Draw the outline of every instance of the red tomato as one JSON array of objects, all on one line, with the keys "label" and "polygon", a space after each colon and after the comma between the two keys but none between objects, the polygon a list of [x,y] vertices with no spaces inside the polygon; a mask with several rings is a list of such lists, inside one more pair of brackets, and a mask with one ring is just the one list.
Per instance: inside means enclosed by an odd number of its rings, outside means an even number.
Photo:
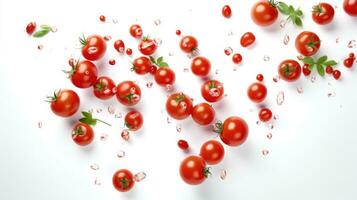
[{"label": "red tomato", "polygon": [[182,120],[188,117],[192,112],[192,101],[190,97],[182,93],[172,93],[168,98],[166,102],[166,109],[169,115],[173,118],[178,120]]},{"label": "red tomato", "polygon": [[211,64],[209,60],[207,58],[200,56],[193,58],[191,65],[191,71],[197,76],[207,76],[209,73],[211,68]]},{"label": "red tomato", "polygon": [[218,164],[224,157],[225,150],[224,149],[223,145],[219,142],[215,140],[209,140],[202,145],[200,151],[200,156],[204,159],[207,164],[212,165]]},{"label": "red tomato", "polygon": [[312,17],[313,20],[318,24],[323,25],[328,24],[333,20],[334,16],[334,9],[330,4],[326,3],[320,3],[317,5],[313,6]]},{"label": "red tomato", "polygon": [[272,4],[272,1],[262,0],[263,1],[259,1],[252,7],[251,12],[251,17],[256,24],[260,26],[268,26],[272,24],[277,20],[278,16],[278,11],[275,5]]},{"label": "red tomato", "polygon": [[172,70],[168,67],[159,67],[155,72],[154,78],[155,78],[156,83],[162,86],[173,85],[175,81],[175,74],[173,70]]},{"label": "red tomato", "polygon": [[222,9],[222,15],[227,18],[230,18],[232,14],[232,13],[231,9],[229,5],[225,5]]},{"label": "red tomato", "polygon": [[207,178],[210,173],[208,167],[207,169],[205,161],[202,158],[197,156],[192,155],[187,157],[181,162],[180,169],[180,175],[184,182],[191,185],[197,185],[201,183]]},{"label": "red tomato", "polygon": [[115,92],[114,94],[115,85],[116,86],[114,82],[111,78],[104,76],[98,78],[93,87],[93,91],[95,96],[100,99],[105,100],[109,99],[114,96]]},{"label": "red tomato", "polygon": [[270,109],[266,108],[262,108],[259,112],[259,117],[260,121],[265,122],[269,121],[272,117],[272,113]]},{"label": "red tomato", "polygon": [[350,57],[343,60],[345,61],[343,62],[345,67],[350,68],[352,67],[355,59]]},{"label": "red tomato", "polygon": [[129,31],[131,36],[135,38],[141,38],[143,34],[143,32],[141,26],[137,24],[135,24],[131,26]]},{"label": "red tomato", "polygon": [[87,38],[80,38],[80,41],[82,45],[82,55],[87,59],[93,61],[97,60],[103,57],[106,51],[106,43],[102,36],[96,35],[92,35]]},{"label": "red tomato", "polygon": [[247,93],[250,100],[256,103],[259,103],[263,101],[266,97],[267,93],[267,89],[264,84],[257,82],[252,84],[251,84],[248,89]]},{"label": "red tomato", "polygon": [[157,71],[157,67],[155,65],[151,65],[150,70],[150,74],[155,75],[156,71]]},{"label": "red tomato", "polygon": [[179,148],[183,150],[187,150],[189,147],[189,143],[188,145],[187,141],[183,140],[179,140],[178,143],[177,142]]},{"label": "red tomato", "polygon": [[262,74],[258,74],[256,77],[257,80],[261,82],[264,80],[264,76]]},{"label": "red tomato", "polygon": [[143,117],[140,112],[139,112],[135,110],[127,113],[125,117],[125,126],[130,129],[129,130],[133,131],[137,131],[138,130],[142,127],[143,123]]},{"label": "red tomato", "polygon": [[283,60],[285,61],[281,62],[278,68],[278,72],[281,78],[286,81],[291,82],[295,81],[300,77],[301,73],[301,67],[299,63],[297,61],[293,60]]},{"label": "red tomato", "polygon": [[140,42],[138,46],[139,51],[143,54],[149,56],[155,53],[156,49],[157,49],[157,45],[155,41],[151,39],[147,38],[143,38]]},{"label": "red tomato", "polygon": [[144,56],[142,56],[135,59],[132,64],[133,65],[132,70],[133,72],[134,70],[137,74],[142,75],[149,73],[151,69],[152,64],[149,58]]},{"label": "red tomato", "polygon": [[181,31],[180,30],[176,30],[176,35],[180,36],[181,35]]},{"label": "red tomato", "polygon": [[201,103],[194,106],[191,115],[193,120],[197,123],[201,125],[207,125],[211,123],[214,120],[215,116],[215,110],[209,104],[205,103]]},{"label": "red tomato", "polygon": [[54,93],[54,96],[50,97],[50,96],[47,97],[49,102],[51,103],[51,109],[53,113],[59,116],[63,117],[67,117],[71,116],[77,112],[79,108],[80,103],[80,99],[76,92],[72,90],[70,90],[65,89]]},{"label": "red tomato", "polygon": [[355,17],[357,16],[357,0],[344,0],[343,7],[345,12],[349,15]]},{"label": "red tomato", "polygon": [[92,128],[87,124],[80,122],[78,122],[74,127],[72,131],[72,138],[75,143],[81,146],[85,146],[89,144],[93,141],[94,137],[94,132]]},{"label": "red tomato", "polygon": [[141,97],[141,91],[140,87],[133,82],[131,81],[124,81],[120,83],[119,83],[116,88],[116,96],[119,102],[126,106],[131,106],[135,105],[140,101]]},{"label": "red tomato", "polygon": [[104,15],[100,15],[99,19],[100,19],[101,22],[105,22],[106,21],[106,17]]},{"label": "red tomato", "polygon": [[338,70],[334,70],[333,73],[333,77],[337,80],[340,78],[341,74],[342,73]]},{"label": "red tomato", "polygon": [[296,38],[295,42],[295,46],[298,52],[305,56],[311,56],[313,55],[319,50],[321,42],[319,37],[315,33],[307,31],[303,31],[305,32],[301,32]]},{"label": "red tomato", "polygon": [[333,68],[330,66],[326,66],[325,70],[327,74],[332,74],[333,72]]},{"label": "red tomato", "polygon": [[180,46],[181,50],[185,52],[185,53],[189,53],[196,49],[197,49],[198,45],[198,42],[195,37],[191,36],[186,36],[182,38],[180,42]]},{"label": "red tomato", "polygon": [[129,170],[125,169],[120,169],[114,173],[112,180],[114,186],[117,190],[121,192],[125,192],[129,191],[133,187],[135,183],[133,175]]},{"label": "red tomato", "polygon": [[255,38],[256,39],[254,34],[251,32],[247,32],[243,34],[240,40],[240,43],[242,47],[247,47],[251,45],[255,42]]},{"label": "red tomato", "polygon": [[224,92],[224,88],[222,83],[216,80],[209,80],[205,81],[201,88],[201,94],[204,99],[209,102],[216,102],[222,99]]},{"label": "red tomato", "polygon": [[124,53],[125,49],[125,45],[123,41],[119,39],[120,40],[116,40],[114,44],[114,48],[120,53]]},{"label": "red tomato", "polygon": [[309,69],[309,65],[308,64],[304,64],[302,70],[302,71],[305,76],[309,76],[311,74],[311,70]]},{"label": "red tomato", "polygon": [[235,53],[232,57],[232,59],[233,63],[237,64],[241,63],[242,59],[242,58],[241,54],[237,53]]},{"label": "red tomato", "polygon": [[97,74],[98,74],[96,66],[91,62],[87,60],[82,61],[78,62],[72,67],[71,71],[67,71],[66,73],[68,73],[72,83],[77,87],[80,88],[87,88],[93,86],[97,79]]},{"label": "red tomato", "polygon": [[36,23],[34,22],[30,22],[26,27],[26,31],[29,35],[33,35],[31,34],[35,31],[36,27]]},{"label": "red tomato", "polygon": [[233,116],[226,119],[223,124],[224,125],[220,124],[220,130],[217,131],[220,135],[221,140],[226,144],[230,146],[238,146],[245,142],[248,136],[248,132],[249,132],[247,123],[241,118],[239,117]]},{"label": "red tomato", "polygon": [[131,48],[127,48],[126,50],[126,54],[130,56],[131,54],[132,56],[132,49]]}]

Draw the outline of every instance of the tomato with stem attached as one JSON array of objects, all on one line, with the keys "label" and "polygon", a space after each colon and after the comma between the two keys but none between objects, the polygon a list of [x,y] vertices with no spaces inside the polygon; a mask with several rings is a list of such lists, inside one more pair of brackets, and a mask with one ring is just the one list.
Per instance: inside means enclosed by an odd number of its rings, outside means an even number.
[{"label": "tomato with stem attached", "polygon": [[206,58],[202,56],[198,56],[193,59],[191,65],[191,71],[197,76],[202,76],[200,77],[207,76],[209,73],[211,68],[211,64],[209,60]]},{"label": "tomato with stem attached", "polygon": [[77,60],[74,64],[74,66],[71,66],[71,70],[67,71],[63,70],[69,77],[74,85],[79,88],[87,88],[93,86],[97,79],[97,76],[98,72],[96,67],[95,64],[88,60],[80,61]]},{"label": "tomato with stem attached", "polygon": [[261,83],[257,82],[252,84],[248,87],[247,93],[250,100],[256,103],[258,103],[263,102],[267,95],[267,89],[265,85]]},{"label": "tomato with stem attached", "polygon": [[91,126],[87,124],[80,122],[78,122],[74,127],[72,131],[72,138],[73,140],[76,144],[81,146],[85,146],[89,144],[93,141],[94,137],[94,132]]},{"label": "tomato with stem attached", "polygon": [[247,47],[251,45],[255,42],[256,39],[254,34],[251,32],[247,32],[243,34],[240,40],[240,43],[242,47]]},{"label": "tomato with stem attached", "polygon": [[116,88],[116,96],[119,102],[124,105],[127,106],[133,106],[137,104],[141,99],[141,90],[139,86],[133,82],[131,81],[124,81],[120,83],[119,83]]},{"label": "tomato with stem attached", "polygon": [[80,99],[76,92],[72,90],[66,89],[62,89],[64,90],[55,91],[53,95],[54,96],[47,96],[47,100],[50,104],[52,112],[58,116],[65,117],[69,117],[73,115],[78,111],[80,104]]},{"label": "tomato with stem attached", "polygon": [[279,77],[288,82],[293,82],[297,80],[301,75],[301,67],[299,63],[297,61],[289,59],[290,60],[285,60],[280,63],[278,69]]},{"label": "tomato with stem attached", "polygon": [[343,5],[344,11],[349,15],[355,17],[357,16],[357,0],[344,0]]},{"label": "tomato with stem attached", "polygon": [[131,36],[135,38],[141,38],[143,34],[143,32],[141,26],[137,24],[135,24],[131,26],[129,30]]},{"label": "tomato with stem attached", "polygon": [[272,24],[277,20],[278,16],[278,10],[276,7],[276,6],[273,1],[263,0],[261,1],[259,1],[255,4],[253,6],[251,10],[251,17],[254,23],[260,26],[268,26]]},{"label": "tomato with stem attached", "polygon": [[140,129],[142,127],[143,123],[143,117],[141,113],[138,111],[134,110],[129,112],[128,112],[125,117],[125,120],[124,125],[131,131],[136,131]]},{"label": "tomato with stem attached", "polygon": [[138,48],[141,53],[145,55],[149,56],[155,53],[156,49],[157,49],[157,45],[155,41],[147,37],[144,37],[139,43]]},{"label": "tomato with stem attached", "polygon": [[205,81],[201,88],[201,94],[203,98],[207,101],[212,103],[221,100],[224,94],[224,88],[222,83],[216,80],[209,80]]},{"label": "tomato with stem attached", "polygon": [[180,47],[182,51],[186,53],[190,53],[196,49],[197,49],[198,45],[198,42],[196,38],[192,36],[186,36],[182,38],[180,42]]},{"label": "tomato with stem attached", "polygon": [[305,56],[311,56],[315,54],[319,50],[321,43],[320,39],[317,34],[314,33],[309,31],[303,31],[297,36],[295,42],[295,46],[298,52]]},{"label": "tomato with stem attached", "polygon": [[135,183],[133,174],[129,170],[125,169],[121,169],[117,171],[113,174],[112,181],[113,185],[118,191],[122,192],[126,192],[132,189]]},{"label": "tomato with stem attached", "polygon": [[96,35],[92,35],[86,38],[84,36],[81,38],[79,38],[82,45],[82,55],[87,59],[93,61],[97,60],[103,57],[106,51],[106,43],[102,36]]},{"label": "tomato with stem attached", "polygon": [[211,123],[212,123],[215,117],[215,111],[212,107],[212,106],[206,103],[201,103],[194,106],[191,115],[192,118],[197,124],[202,125],[207,125]]},{"label": "tomato with stem attached", "polygon": [[166,109],[169,115],[173,118],[177,120],[182,120],[188,117],[192,112],[192,101],[190,97],[183,93],[172,93],[168,98],[166,102]]},{"label": "tomato with stem attached", "polygon": [[109,99],[115,95],[114,90],[116,86],[113,80],[110,78],[106,76],[103,76],[98,78],[93,86],[93,91],[95,96],[100,99],[105,100]]},{"label": "tomato with stem attached", "polygon": [[180,175],[184,182],[191,185],[196,185],[200,184],[211,174],[210,172],[210,168],[206,167],[206,165],[205,161],[201,157],[193,155],[187,157],[181,162],[179,172],[180,170]]},{"label": "tomato with stem attached", "polygon": [[221,162],[224,157],[225,151],[223,145],[219,142],[215,140],[209,140],[202,145],[200,151],[200,156],[204,159],[207,164],[212,165],[219,164],[217,163]]},{"label": "tomato with stem attached", "polygon": [[233,116],[228,118],[223,122],[224,123],[220,122],[216,123],[216,128],[215,132],[217,132],[224,143],[230,146],[238,146],[244,143],[246,140],[248,136],[249,129],[247,124],[244,119],[241,118],[236,116]]},{"label": "tomato with stem attached", "polygon": [[320,25],[324,25],[328,24],[333,20],[334,16],[334,9],[330,4],[326,3],[320,3],[314,6],[313,5],[312,18],[315,22],[316,23]]},{"label": "tomato with stem attached", "polygon": [[133,61],[131,70],[136,72],[137,74],[142,75],[149,73],[152,65],[152,63],[148,57],[142,56],[137,58]]}]

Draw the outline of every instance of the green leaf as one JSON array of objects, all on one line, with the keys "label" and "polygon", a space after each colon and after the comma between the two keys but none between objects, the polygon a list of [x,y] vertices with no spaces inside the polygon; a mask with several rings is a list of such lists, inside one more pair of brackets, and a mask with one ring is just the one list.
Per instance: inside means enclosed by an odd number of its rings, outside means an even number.
[{"label": "green leaf", "polygon": [[289,11],[289,13],[294,13],[295,11],[294,7],[291,5],[290,5],[288,9]]},{"label": "green leaf", "polygon": [[312,71],[314,67],[315,64],[311,64],[313,65],[308,65],[309,70]]},{"label": "green leaf", "polygon": [[89,112],[87,112],[83,111],[82,114],[84,117],[92,119],[92,114]]},{"label": "green leaf", "polygon": [[48,34],[50,30],[48,29],[44,29],[39,31],[38,31],[33,34],[33,37],[38,38],[40,38]]},{"label": "green leaf", "polygon": [[297,16],[295,16],[295,19],[293,21],[294,24],[300,27],[302,27],[303,24],[301,18]]},{"label": "green leaf", "polygon": [[79,121],[86,124],[90,125],[94,125],[92,126],[96,125],[97,121],[97,120],[86,118],[81,118]]},{"label": "green leaf", "polygon": [[152,63],[156,64],[155,58],[151,56],[149,57]]},{"label": "green leaf", "polygon": [[167,67],[169,65],[165,62],[162,62],[158,64],[160,65],[158,66],[163,67]]},{"label": "green leaf", "polygon": [[277,7],[281,13],[285,15],[289,15],[290,11],[289,10],[289,6],[283,2],[279,2],[277,6]]},{"label": "green leaf", "polygon": [[305,57],[302,59],[303,63],[310,65],[313,65],[314,63],[314,59],[310,57]]},{"label": "green leaf", "polygon": [[318,73],[320,76],[324,76],[325,75],[325,71],[322,65],[321,64],[317,64],[317,69]]},{"label": "green leaf", "polygon": [[47,30],[51,30],[51,26],[47,25],[41,25],[41,27],[40,25],[41,29]]},{"label": "green leaf", "polygon": [[162,56],[157,59],[157,63],[159,63],[163,62],[163,57]]},{"label": "green leaf", "polygon": [[337,62],[333,60],[328,60],[330,61],[327,61],[323,64],[327,66],[332,66],[337,65]]},{"label": "green leaf", "polygon": [[321,57],[317,60],[317,64],[324,64],[324,62],[329,58],[327,56],[323,56]]},{"label": "green leaf", "polygon": [[300,17],[303,16],[303,13],[301,9],[297,9],[295,12],[296,15]]}]

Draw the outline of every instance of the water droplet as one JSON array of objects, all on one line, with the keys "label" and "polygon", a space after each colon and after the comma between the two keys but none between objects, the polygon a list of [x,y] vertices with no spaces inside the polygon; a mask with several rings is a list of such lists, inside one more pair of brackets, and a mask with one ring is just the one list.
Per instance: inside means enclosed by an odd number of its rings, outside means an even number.
[{"label": "water droplet", "polygon": [[274,128],[274,124],[270,123],[268,125],[269,129],[273,129]]},{"label": "water droplet", "polygon": [[283,41],[284,45],[288,45],[289,41],[290,41],[290,38],[288,34],[285,34]]},{"label": "water droplet", "polygon": [[267,62],[268,61],[270,60],[270,56],[266,55],[264,55],[263,60]]},{"label": "water droplet", "polygon": [[238,66],[234,65],[236,66],[233,66],[233,71],[237,71],[238,70]]},{"label": "water droplet", "polygon": [[118,20],[116,19],[112,19],[112,22],[115,24],[119,23],[118,22]]},{"label": "water droplet", "polygon": [[220,74],[219,73],[219,69],[216,69],[215,72],[216,75]]},{"label": "water droplet", "polygon": [[112,106],[110,104],[107,108],[108,113],[111,114],[111,115],[115,113],[115,108]]},{"label": "water droplet", "polygon": [[225,180],[225,179],[227,175],[227,171],[225,169],[221,169],[223,170],[220,170],[220,178],[221,180]]},{"label": "water droplet", "polygon": [[274,120],[278,120],[279,118],[279,116],[278,115],[274,115],[273,118]]},{"label": "water droplet", "polygon": [[146,173],[144,172],[139,172],[135,174],[134,177],[134,181],[139,182],[145,179],[146,177]]},{"label": "water droplet", "polygon": [[156,38],[155,37],[154,42],[157,46],[161,46],[162,44],[162,39],[158,38]]},{"label": "water droplet", "polygon": [[231,47],[227,47],[224,49],[224,53],[228,56],[232,54],[233,53],[233,49]]},{"label": "water droplet", "polygon": [[108,134],[104,133],[102,133],[100,137],[101,142],[102,141],[106,141],[108,137]]},{"label": "water droplet", "polygon": [[278,94],[276,100],[278,106],[279,104],[279,106],[283,104],[285,97],[283,90],[282,92],[281,90]]},{"label": "water droplet", "polygon": [[93,113],[93,109],[92,108],[87,111],[92,114]]},{"label": "water droplet", "polygon": [[349,41],[347,46],[348,48],[352,48],[356,47],[356,40],[352,40],[350,41]]},{"label": "water droplet", "polygon": [[328,92],[327,96],[329,97],[327,98],[335,97],[336,95],[336,93],[332,91],[333,92]]},{"label": "water droplet", "polygon": [[233,31],[229,31],[228,34],[228,36],[233,36],[234,35]]},{"label": "water droplet", "polygon": [[169,56],[173,56],[174,54],[171,52],[168,53]]},{"label": "water droplet", "polygon": [[101,108],[97,108],[96,111],[97,113],[101,113],[102,111],[102,109]]},{"label": "water droplet", "polygon": [[42,128],[42,122],[40,120],[37,124],[38,128]]},{"label": "water droplet", "polygon": [[182,129],[181,126],[182,125],[176,125],[176,130],[179,134],[180,133]]},{"label": "water droplet", "polygon": [[99,170],[99,168],[100,168],[98,164],[94,164],[90,165],[90,168],[93,170]]},{"label": "water droplet", "polygon": [[298,87],[296,88],[298,93],[300,94],[303,93],[303,88],[302,87]]},{"label": "water droplet", "polygon": [[114,87],[112,90],[112,91],[114,95],[117,91],[117,87]]},{"label": "water droplet", "polygon": [[170,92],[171,91],[173,90],[173,86],[171,84],[167,84],[165,87],[166,91]]},{"label": "water droplet", "polygon": [[107,36],[104,36],[104,40],[107,41],[109,41],[113,38],[109,35],[105,35]]},{"label": "water droplet", "polygon": [[93,54],[97,52],[98,51],[97,47],[91,46],[90,48],[89,46],[87,53],[89,54]]},{"label": "water droplet", "polygon": [[209,89],[209,94],[214,97],[216,97],[220,96],[220,92],[218,88],[213,88]]},{"label": "water droplet", "polygon": [[101,181],[97,178],[94,180],[94,184],[98,186],[101,185]]},{"label": "water droplet", "polygon": [[117,153],[117,157],[119,158],[123,158],[125,155],[126,154],[125,151],[121,150],[120,149]]},{"label": "water droplet", "polygon": [[134,94],[132,96],[132,103],[136,103],[140,101],[141,97],[140,95]]},{"label": "water droplet", "polygon": [[284,28],[287,22],[287,20],[281,20],[280,23],[280,28]]},{"label": "water droplet", "polygon": [[123,140],[128,141],[130,138],[130,132],[128,130],[124,130],[121,132],[121,136]]},{"label": "water droplet", "polygon": [[117,112],[115,115],[115,118],[122,118],[122,113],[121,112]]},{"label": "water droplet", "polygon": [[269,133],[266,135],[267,139],[272,139],[273,135],[272,133]]},{"label": "water droplet", "polygon": [[261,122],[260,121],[256,121],[256,125],[260,125]]},{"label": "water droplet", "polygon": [[40,43],[37,47],[38,50],[42,50],[43,49],[43,45],[41,44]]},{"label": "water droplet", "polygon": [[55,33],[56,32],[58,31],[57,27],[53,26],[51,28],[51,32]]},{"label": "water droplet", "polygon": [[269,154],[269,150],[265,149],[262,150],[262,155],[266,156],[267,155]]},{"label": "water droplet", "polygon": [[161,24],[161,20],[160,19],[156,19],[155,21],[154,19],[154,24],[157,26]]},{"label": "water droplet", "polygon": [[168,116],[166,120],[169,125],[171,122],[171,120]]},{"label": "water droplet", "polygon": [[305,57],[302,55],[298,55],[297,58],[299,60],[301,60]]},{"label": "water droplet", "polygon": [[189,72],[189,68],[184,68],[184,72],[186,73]]},{"label": "water droplet", "polygon": [[195,57],[199,55],[200,52],[199,49],[195,49],[193,50],[189,53],[187,55],[188,58],[190,59]]},{"label": "water droplet", "polygon": [[339,43],[340,42],[340,38],[338,36],[335,41],[337,43]]},{"label": "water droplet", "polygon": [[313,74],[310,78],[310,80],[313,84],[317,79],[318,78],[314,75]]},{"label": "water droplet", "polygon": [[154,83],[150,81],[146,83],[146,87],[148,88],[152,88],[153,84]]}]

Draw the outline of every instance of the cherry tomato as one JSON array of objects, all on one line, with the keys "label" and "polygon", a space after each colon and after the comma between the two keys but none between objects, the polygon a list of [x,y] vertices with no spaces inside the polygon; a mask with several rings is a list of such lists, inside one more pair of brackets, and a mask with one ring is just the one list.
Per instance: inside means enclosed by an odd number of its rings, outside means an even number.
[{"label": "cherry tomato", "polygon": [[169,115],[173,118],[178,120],[182,120],[188,117],[192,112],[192,101],[190,97],[182,93],[172,93],[168,98],[166,102],[166,109]]},{"label": "cherry tomato", "polygon": [[344,66],[348,68],[351,68],[353,65],[355,59],[348,57],[350,58],[346,58],[343,63],[344,63]]},{"label": "cherry tomato", "polygon": [[175,74],[173,70],[172,70],[168,67],[159,67],[156,71],[154,76],[156,83],[162,86],[173,85],[175,81]]},{"label": "cherry tomato", "polygon": [[141,26],[137,24],[135,24],[131,26],[129,31],[131,36],[135,38],[141,38],[143,34],[143,32]]},{"label": "cherry tomato", "polygon": [[69,117],[76,113],[78,111],[80,103],[80,99],[76,92],[72,90],[65,89],[54,93],[54,96],[48,98],[51,105],[51,109],[53,113],[59,116],[64,117]]},{"label": "cherry tomato", "polygon": [[72,138],[75,143],[81,146],[85,146],[89,144],[93,141],[94,137],[94,132],[92,128],[92,127],[87,124],[80,122],[78,122],[74,127],[72,131]]},{"label": "cherry tomato", "polygon": [[333,73],[333,77],[337,80],[340,78],[341,74],[342,73],[338,70],[334,70]]},{"label": "cherry tomato", "polygon": [[240,40],[240,43],[242,47],[247,47],[251,45],[255,42],[255,38],[256,39],[254,34],[251,32],[247,32],[243,34]]},{"label": "cherry tomato", "polygon": [[263,101],[266,97],[267,93],[267,89],[264,84],[257,82],[252,84],[251,84],[248,89],[247,93],[250,100],[256,103],[259,103]]},{"label": "cherry tomato", "polygon": [[91,62],[87,60],[83,60],[85,61],[76,62],[74,67],[72,67],[71,71],[65,72],[69,74],[71,81],[76,87],[81,88],[87,88],[93,86],[97,79],[97,74],[98,74],[96,66]]},{"label": "cherry tomato", "polygon": [[140,87],[133,82],[131,81],[124,81],[120,83],[119,83],[116,88],[116,96],[119,102],[126,106],[131,106],[135,105],[140,101],[141,97],[141,91]]},{"label": "cherry tomato", "polygon": [[157,48],[157,45],[155,41],[151,39],[144,37],[146,38],[143,38],[140,42],[138,46],[139,51],[143,54],[149,56],[153,54],[153,52],[154,54]]},{"label": "cherry tomato", "polygon": [[278,16],[278,11],[275,5],[274,6],[272,1],[265,0],[261,0],[263,1],[259,1],[252,7],[251,12],[251,17],[256,24],[260,26],[268,26],[272,24],[277,20]]},{"label": "cherry tomato", "polygon": [[332,74],[333,72],[333,68],[330,66],[326,66],[325,70],[327,74]]},{"label": "cherry tomato", "polygon": [[349,15],[355,17],[357,16],[357,0],[344,0],[343,7],[345,12]]},{"label": "cherry tomato", "polygon": [[320,3],[314,6],[313,5],[312,18],[317,24],[324,25],[328,24],[333,20],[334,16],[334,9],[330,4],[326,3]]},{"label": "cherry tomato", "polygon": [[27,34],[32,35],[32,34],[36,29],[36,23],[35,22],[31,22],[26,26],[26,30]]},{"label": "cherry tomato", "polygon": [[132,49],[131,48],[127,48],[126,50],[126,54],[130,56],[131,54],[132,56]]},{"label": "cherry tomato", "polygon": [[249,130],[248,131],[248,126],[244,119],[243,119],[239,117],[233,116],[226,119],[223,124],[220,125],[221,129],[218,131],[220,135],[221,140],[226,144],[230,146],[238,146],[244,143],[247,139]]},{"label": "cherry tomato", "polygon": [[197,76],[207,76],[209,73],[211,68],[211,64],[209,60],[207,58],[200,56],[193,58],[191,65],[191,71]]},{"label": "cherry tomato", "polygon": [[178,143],[177,142],[179,148],[183,150],[187,150],[189,147],[189,143],[188,145],[187,141],[183,140],[179,140]]},{"label": "cherry tomato", "polygon": [[180,30],[176,30],[176,35],[180,36],[181,35],[181,31]]},{"label": "cherry tomato", "polygon": [[305,76],[309,76],[311,74],[311,70],[309,69],[309,65],[308,64],[304,64],[302,68],[302,71]]},{"label": "cherry tomato", "polygon": [[93,61],[97,60],[103,57],[106,51],[106,43],[102,36],[96,35],[92,35],[87,38],[81,38],[80,41],[82,45],[82,55],[87,59]]},{"label": "cherry tomato", "polygon": [[270,109],[266,108],[262,108],[259,112],[259,117],[260,121],[265,122],[269,121],[272,117],[272,111]]},{"label": "cherry tomato", "polygon": [[205,81],[201,88],[201,94],[203,98],[207,101],[212,103],[221,100],[224,94],[224,88],[222,83],[216,80],[209,80]]},{"label": "cherry tomato", "polygon": [[182,38],[180,42],[180,47],[182,51],[186,53],[190,53],[196,49],[197,49],[198,45],[198,42],[195,37],[191,36],[186,36]]},{"label": "cherry tomato", "polygon": [[99,19],[100,19],[101,22],[105,22],[106,21],[106,17],[104,15],[100,15]]},{"label": "cherry tomato", "polygon": [[125,45],[123,41],[119,39],[120,40],[116,40],[114,44],[114,48],[120,53],[124,53],[125,49]]},{"label": "cherry tomato", "polygon": [[157,71],[157,67],[155,65],[151,65],[150,70],[150,74],[155,75],[156,71]]},{"label": "cherry tomato", "polygon": [[281,62],[278,68],[278,72],[281,78],[286,81],[291,82],[295,81],[300,77],[301,73],[301,67],[299,63],[297,61],[293,60],[283,60],[285,61]]},{"label": "cherry tomato", "polygon": [[262,74],[258,74],[256,77],[257,80],[261,82],[264,80],[264,76]]},{"label": "cherry tomato", "polygon": [[229,5],[225,5],[222,9],[222,15],[226,18],[230,18],[232,14],[232,13],[231,9]]},{"label": "cherry tomato", "polygon": [[141,113],[135,110],[127,113],[125,117],[125,125],[128,129],[132,131],[136,131],[140,129],[142,127],[143,123],[143,117]]},{"label": "cherry tomato", "polygon": [[124,169],[120,169],[114,173],[112,180],[114,186],[118,191],[122,192],[126,192],[133,188],[135,182],[134,179],[133,175],[130,170]]},{"label": "cherry tomato", "polygon": [[202,158],[197,156],[192,155],[187,157],[181,162],[180,169],[180,175],[184,182],[191,185],[197,185],[201,183],[207,178],[210,173],[208,167],[207,169],[205,161]]},{"label": "cherry tomato", "polygon": [[191,115],[193,120],[197,123],[201,125],[207,125],[211,123],[214,120],[215,116],[215,110],[209,104],[205,103],[201,103],[196,105],[193,107],[192,113]]},{"label": "cherry tomato", "polygon": [[93,86],[93,91],[95,96],[100,99],[105,100],[109,99],[115,95],[114,90],[116,86],[114,82],[111,78],[104,76],[98,78]]},{"label": "cherry tomato", "polygon": [[305,56],[311,56],[313,55],[319,50],[321,41],[320,42],[320,38],[315,33],[307,31],[303,31],[305,32],[301,32],[296,38],[295,42],[295,46],[298,52]]},{"label": "cherry tomato", "polygon": [[204,159],[207,164],[212,165],[218,164],[224,157],[225,150],[224,149],[223,145],[219,142],[215,140],[209,140],[202,145],[200,151],[200,156]]},{"label": "cherry tomato", "polygon": [[136,72],[137,74],[142,75],[149,73],[151,68],[152,64],[149,58],[144,56],[142,56],[135,59],[132,64],[133,65],[132,70]]},{"label": "cherry tomato", "polygon": [[242,58],[241,54],[237,53],[235,53],[232,57],[232,59],[233,63],[237,64],[241,63],[242,59]]}]

